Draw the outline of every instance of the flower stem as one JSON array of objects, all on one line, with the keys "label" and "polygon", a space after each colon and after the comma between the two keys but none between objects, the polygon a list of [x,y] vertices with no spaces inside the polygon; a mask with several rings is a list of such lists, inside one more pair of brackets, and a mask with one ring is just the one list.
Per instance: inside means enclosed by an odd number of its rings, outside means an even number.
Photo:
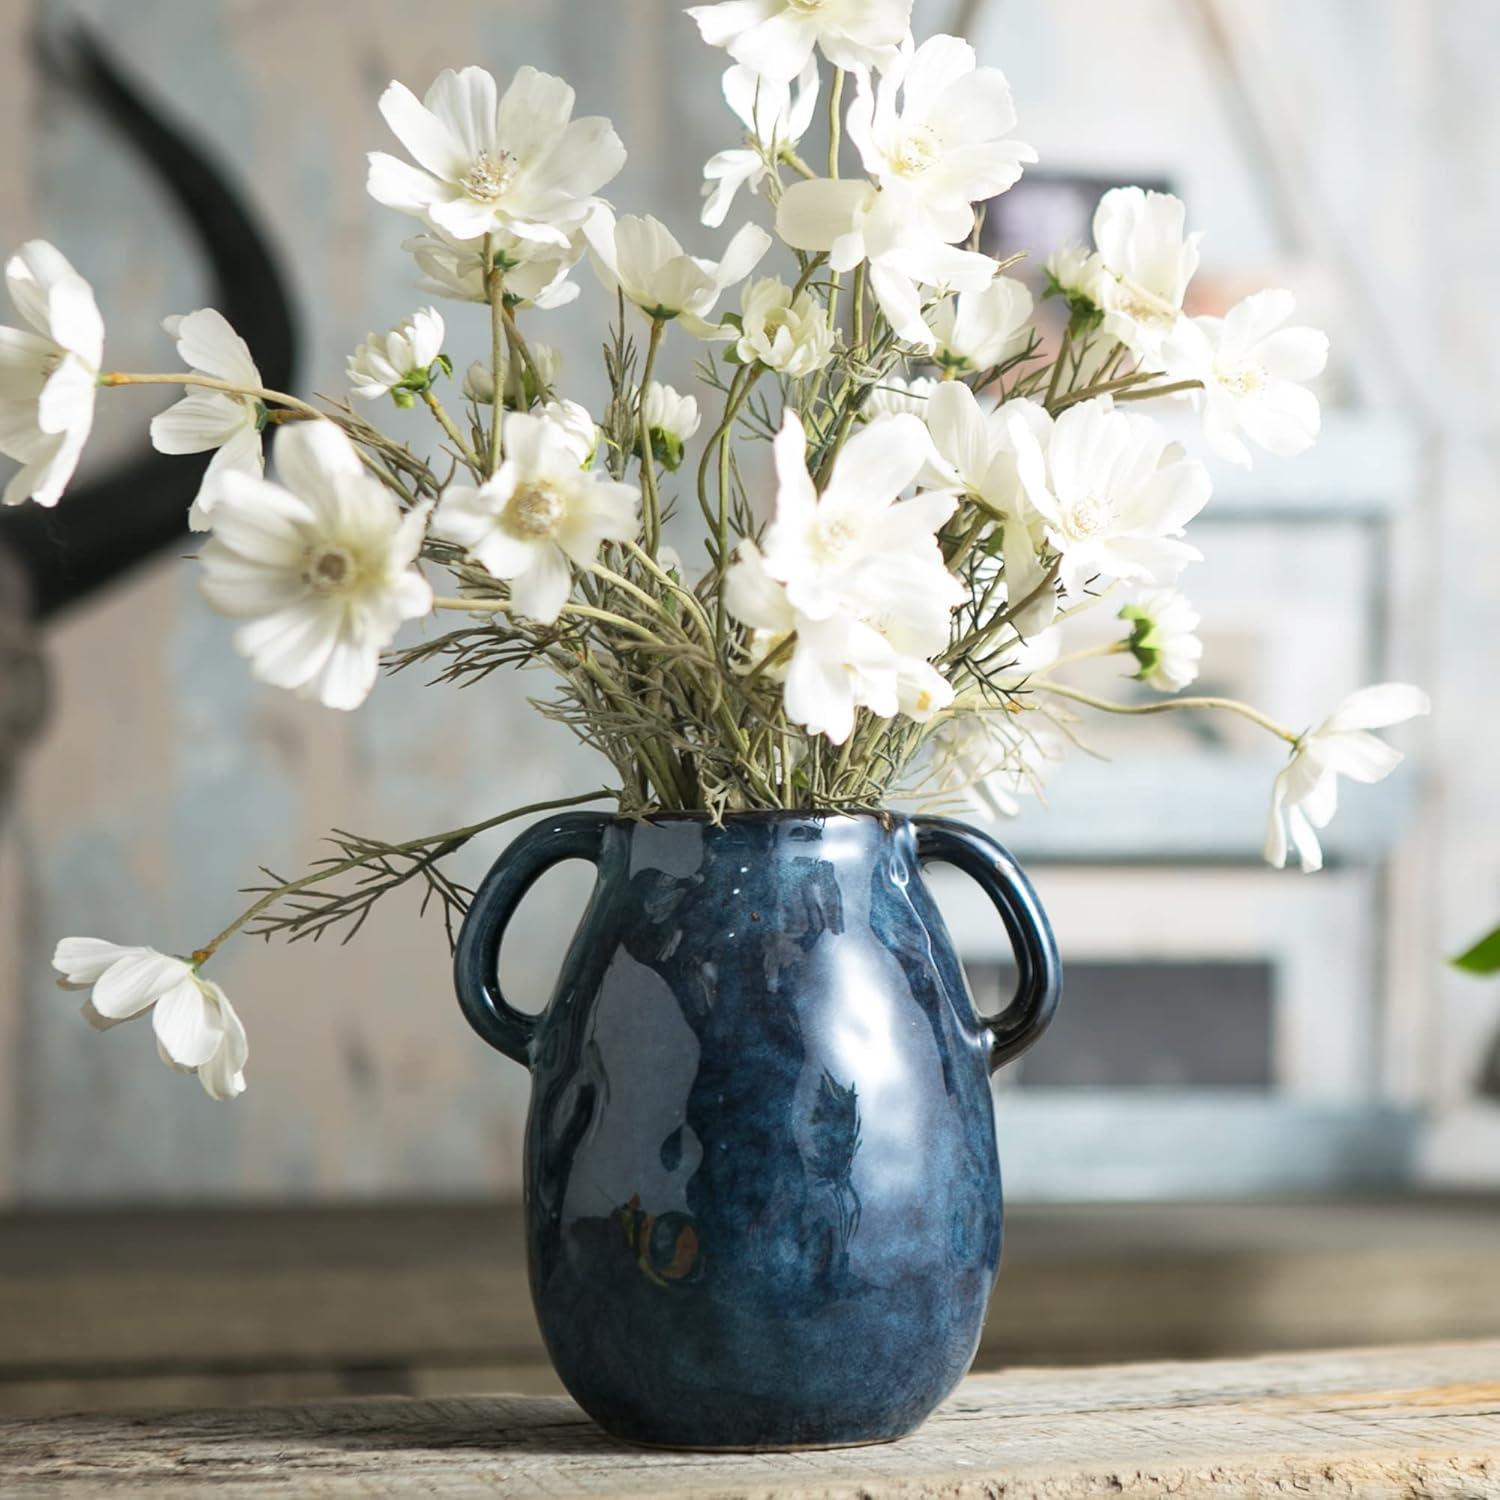
[{"label": "flower stem", "polygon": [[[828,151],[827,162],[828,178],[837,180],[839,176],[839,161],[841,142],[841,105],[845,74],[844,69],[835,69],[830,88],[828,104]],[[841,276],[835,271],[831,276],[827,304],[829,325],[836,326],[841,285]]]},{"label": "flower stem", "polygon": [[783,660],[790,654],[796,643],[796,636],[794,632],[788,634],[772,648],[746,673],[745,680],[747,684],[753,681],[767,669]]},{"label": "flower stem", "polygon": [[481,465],[478,457],[464,440],[458,429],[434,392],[430,388],[422,391],[422,398],[443,430],[455,447],[459,455],[477,476],[481,471]]},{"label": "flower stem", "polygon": [[113,371],[102,373],[98,379],[99,386],[114,387],[140,385],[178,385],[198,387],[249,397],[265,402],[271,402],[314,418],[324,419],[329,415],[293,395],[265,388],[237,385],[231,382],[192,372],[180,373],[135,373]]},{"label": "flower stem", "polygon": [[1119,640],[1080,649],[1061,656],[1030,674],[1033,680],[1051,675],[1054,671],[1081,661],[1101,658],[1112,655],[1127,653],[1130,649],[1127,641]]},{"label": "flower stem", "polygon": [[1072,340],[1071,327],[1065,327],[1043,403],[1044,407],[1050,412],[1054,409],[1054,403],[1058,393],[1062,375],[1070,349]]},{"label": "flower stem", "polygon": [[[419,838],[389,847],[386,852],[409,854],[444,845],[445,856],[485,831],[524,816],[617,796],[615,791],[602,789],[591,793],[530,804],[465,827]],[[320,867],[310,874],[283,884],[263,895],[206,944],[191,955],[194,967],[202,967],[225,942],[278,900],[362,866],[367,859],[356,857]]]},{"label": "flower stem", "polygon": [[644,500],[643,532],[646,552],[654,557],[658,549],[660,534],[660,508],[651,435],[646,418],[647,392],[653,376],[656,360],[665,327],[665,319],[653,318],[637,400],[637,423],[641,460],[640,472]]},{"label": "flower stem", "polygon": [[1122,402],[1126,401],[1143,400],[1195,390],[1201,390],[1203,386],[1202,381],[1195,379],[1172,382],[1168,384],[1153,386],[1138,385],[1119,392],[1115,399]]},{"label": "flower stem", "polygon": [[[562,615],[593,620],[632,632],[640,638],[665,649],[669,645],[652,631],[635,621],[595,606],[569,602],[564,604],[561,611]],[[433,599],[433,609],[476,614],[510,614],[516,611],[512,600],[439,596]]]},{"label": "flower stem", "polygon": [[831,84],[828,103],[828,129],[829,139],[827,163],[829,177],[836,180],[839,176],[839,160],[841,141],[841,103],[846,71],[842,69],[835,69]]},{"label": "flower stem", "polygon": [[652,555],[634,542],[625,542],[625,547],[655,579],[662,588],[683,601],[686,611],[693,616],[710,647],[714,644],[715,639],[712,627],[697,595],[690,589],[673,579]]},{"label": "flower stem", "polygon": [[502,298],[502,313],[506,335],[510,346],[520,358],[524,371],[530,378],[538,400],[546,401],[551,389],[544,380],[512,309],[505,305]]},{"label": "flower stem", "polygon": [[494,264],[494,236],[486,233],[483,243],[486,269],[485,286],[491,314],[491,366],[494,396],[488,458],[489,473],[492,477],[500,467],[503,451],[505,325],[504,313],[503,272]]},{"label": "flower stem", "polygon": [[1036,690],[1073,701],[1100,711],[1118,715],[1135,716],[1181,711],[1216,710],[1237,714],[1294,746],[1302,739],[1300,735],[1248,705],[1237,700],[1206,696],[1170,699],[1144,704],[1127,705],[1100,698],[1059,684],[1038,681]]},{"label": "flower stem", "polygon": [[852,329],[851,342],[853,350],[857,350],[862,346],[864,339],[865,303],[868,261],[861,261],[855,272],[852,293]]}]

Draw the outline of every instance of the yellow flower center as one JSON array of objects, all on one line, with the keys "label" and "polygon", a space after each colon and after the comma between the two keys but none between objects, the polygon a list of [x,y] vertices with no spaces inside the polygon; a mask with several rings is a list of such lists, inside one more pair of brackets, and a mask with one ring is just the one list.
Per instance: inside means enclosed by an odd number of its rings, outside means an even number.
[{"label": "yellow flower center", "polygon": [[830,0],[787,0],[788,9],[797,14],[811,14],[825,8]]},{"label": "yellow flower center", "polygon": [[816,527],[816,538],[820,551],[829,559],[836,559],[844,553],[857,538],[858,528],[848,520],[841,518],[819,518]]},{"label": "yellow flower center", "polygon": [[1075,540],[1087,540],[1105,530],[1115,516],[1115,507],[1110,501],[1090,495],[1079,500],[1069,507],[1064,516],[1064,531]]},{"label": "yellow flower center", "polygon": [[937,133],[928,126],[920,126],[903,137],[892,152],[890,157],[892,169],[902,176],[917,176],[924,173],[935,164],[940,155],[942,142]]},{"label": "yellow flower center", "polygon": [[466,194],[472,198],[485,202],[496,202],[511,188],[515,174],[514,159],[510,152],[502,151],[494,154],[482,150],[460,183]]},{"label": "yellow flower center", "polygon": [[1268,381],[1267,370],[1257,365],[1248,363],[1232,367],[1215,366],[1215,377],[1219,384],[1235,394],[1242,397],[1257,393],[1264,389]]},{"label": "yellow flower center", "polygon": [[349,586],[356,572],[354,561],[349,552],[341,547],[323,544],[309,549],[305,558],[302,576],[305,583],[317,594],[327,595],[339,592]]},{"label": "yellow flower center", "polygon": [[1157,324],[1169,328],[1175,323],[1178,313],[1174,306],[1159,296],[1125,277],[1120,277],[1118,283],[1118,294],[1115,300],[1115,309],[1137,322],[1150,325]]},{"label": "yellow flower center", "polygon": [[519,486],[508,502],[503,517],[505,527],[518,538],[534,540],[550,536],[562,516],[565,508],[564,497],[546,482]]}]

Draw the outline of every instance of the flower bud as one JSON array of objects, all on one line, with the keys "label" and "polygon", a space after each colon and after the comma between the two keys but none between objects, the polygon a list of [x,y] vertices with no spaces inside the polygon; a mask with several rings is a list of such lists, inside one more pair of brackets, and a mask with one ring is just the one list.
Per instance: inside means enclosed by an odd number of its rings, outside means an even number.
[{"label": "flower bud", "polygon": [[691,396],[683,396],[670,386],[653,381],[646,388],[643,416],[645,428],[650,432],[653,455],[668,471],[675,471],[680,465],[685,444],[699,428],[701,419],[696,399]]}]

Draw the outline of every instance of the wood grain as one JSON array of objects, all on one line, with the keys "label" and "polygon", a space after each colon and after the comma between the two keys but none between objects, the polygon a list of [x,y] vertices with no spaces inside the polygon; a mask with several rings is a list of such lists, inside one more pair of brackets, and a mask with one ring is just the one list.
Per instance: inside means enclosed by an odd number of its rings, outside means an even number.
[{"label": "wood grain", "polygon": [[433,1400],[387,1398],[226,1411],[69,1417],[0,1424],[0,1469],[13,1500],[35,1495],[199,1494],[221,1485],[243,1495],[438,1495],[735,1497],[740,1500],[831,1500],[835,1497],[999,1497],[1044,1500],[1103,1495],[1218,1497],[1294,1493],[1300,1496],[1461,1500],[1500,1493],[1500,1343],[1484,1342],[1197,1364],[1137,1365],[971,1377],[919,1433],[898,1444],[817,1454],[685,1455],[627,1449],[611,1442],[567,1399],[494,1396]]}]

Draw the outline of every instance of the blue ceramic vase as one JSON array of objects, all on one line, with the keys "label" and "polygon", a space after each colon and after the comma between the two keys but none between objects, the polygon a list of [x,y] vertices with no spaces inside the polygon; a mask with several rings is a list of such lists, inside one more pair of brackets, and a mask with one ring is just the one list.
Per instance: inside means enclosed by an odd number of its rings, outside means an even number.
[{"label": "blue ceramic vase", "polygon": [[[975,1352],[1000,1257],[1002,1207],[989,1075],[1045,1029],[1060,995],[1060,970],[1051,931],[1026,878],[999,844],[957,822],[881,814],[761,813],[659,816],[643,821],[573,811],[537,823],[504,852],[478,892],[457,945],[456,984],[465,1014],[480,1036],[533,1074],[524,1176],[531,1292],[548,1351],[565,1386],[604,1430],[632,1443],[699,1449],[819,1447],[895,1439],[915,1429],[966,1373]],[[535,1018],[512,1009],[497,986],[501,934],[526,890],[543,871],[568,858],[594,862],[598,878],[547,1009]],[[1017,954],[1019,993],[999,1018],[979,1016],[920,866],[946,860],[977,880],[994,902]]]}]

